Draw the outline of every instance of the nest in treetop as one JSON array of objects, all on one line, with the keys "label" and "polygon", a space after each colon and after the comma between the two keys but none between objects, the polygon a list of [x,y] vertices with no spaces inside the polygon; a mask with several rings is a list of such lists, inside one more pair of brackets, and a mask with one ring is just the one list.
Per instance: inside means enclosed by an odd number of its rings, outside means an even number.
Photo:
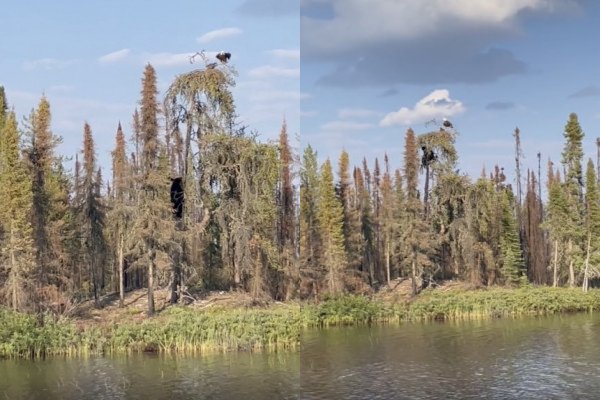
[{"label": "nest in treetop", "polygon": [[440,130],[427,133],[418,136],[418,145],[427,149],[437,151],[438,155],[448,160],[453,161],[457,160],[458,156],[454,144],[455,138],[455,134],[447,131]]},{"label": "nest in treetop", "polygon": [[177,97],[180,97],[191,103],[194,102],[199,94],[203,94],[209,99],[218,102],[222,110],[226,113],[233,112],[233,97],[228,88],[235,85],[232,74],[216,68],[214,69],[197,69],[177,76],[167,91],[167,104],[176,102]]}]

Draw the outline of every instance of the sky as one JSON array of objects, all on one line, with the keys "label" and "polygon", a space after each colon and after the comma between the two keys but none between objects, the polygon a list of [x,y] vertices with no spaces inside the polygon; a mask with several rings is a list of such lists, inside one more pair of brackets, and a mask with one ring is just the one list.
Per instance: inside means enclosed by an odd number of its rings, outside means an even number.
[{"label": "sky", "polygon": [[291,139],[298,138],[300,126],[300,101],[299,0],[221,0],[212,2],[192,0],[159,1],[155,0],[97,1],[58,0],[54,1],[31,0],[3,3],[0,27],[0,85],[5,87],[9,104],[20,120],[36,106],[43,94],[49,99],[52,113],[52,131],[64,139],[57,152],[71,158],[82,148],[84,121],[89,122],[94,135],[99,162],[105,168],[109,168],[117,125],[120,121],[127,137],[131,135],[132,115],[140,100],[141,80],[145,64],[150,63],[156,68],[160,100],[176,75],[204,66],[197,56],[191,65],[189,56],[203,50],[210,56],[219,51],[229,51],[232,55],[230,62],[238,74],[233,90],[239,123],[258,133],[261,140],[272,140],[277,138],[285,117]]},{"label": "sky", "polygon": [[521,132],[525,168],[537,169],[537,152],[541,153],[543,177],[548,158],[560,163],[565,125],[571,112],[576,112],[585,135],[584,148],[586,155],[596,161],[596,137],[600,136],[600,54],[597,40],[600,35],[600,1],[558,0],[301,0],[301,141],[317,149],[320,159],[331,158],[336,165],[342,147],[348,151],[353,164],[358,165],[365,156],[371,166],[387,152],[393,169],[402,165],[405,131],[410,127],[418,134],[438,129],[445,116],[452,122],[456,131],[460,171],[478,178],[484,165],[488,172],[497,164],[504,167],[510,179],[514,177],[515,163],[513,131],[517,126]]}]

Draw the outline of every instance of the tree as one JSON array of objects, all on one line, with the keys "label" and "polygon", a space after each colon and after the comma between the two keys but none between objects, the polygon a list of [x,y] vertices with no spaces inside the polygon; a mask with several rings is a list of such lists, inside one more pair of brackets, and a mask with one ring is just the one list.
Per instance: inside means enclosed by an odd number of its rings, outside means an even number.
[{"label": "tree", "polygon": [[292,179],[293,155],[289,143],[287,131],[287,124],[284,119],[279,136],[279,161],[280,165],[278,189],[278,248],[283,257],[282,261],[284,265],[284,280],[283,297],[287,299],[291,298],[296,289],[296,282],[298,278],[295,255],[296,241],[296,220],[294,190]]},{"label": "tree", "polygon": [[68,288],[71,280],[67,268],[71,261],[67,249],[70,236],[67,232],[72,215],[69,206],[69,180],[65,173],[62,158],[55,155],[55,148],[62,140],[51,132],[51,117],[50,104],[43,95],[37,108],[31,112],[28,122],[28,127],[30,142],[25,152],[28,163],[28,169],[32,182],[32,209],[31,213],[34,243],[36,251],[36,270],[33,278],[37,285],[36,291],[38,310],[42,310],[54,303],[67,302],[63,295]]},{"label": "tree", "polygon": [[99,307],[99,296],[103,287],[104,263],[107,247],[104,235],[105,213],[105,208],[101,201],[100,190],[101,178],[97,176],[95,149],[91,128],[87,122],[84,125],[83,154],[84,158],[83,169],[84,174],[82,183],[81,192],[83,196],[82,202],[78,211],[78,219],[83,247],[85,251],[84,255],[88,268],[94,301],[96,306]]},{"label": "tree", "polygon": [[326,271],[325,279],[327,283],[328,292],[332,294],[340,294],[344,289],[344,283],[345,271],[347,264],[344,248],[343,223],[343,207],[336,196],[333,180],[333,175],[330,161],[326,160],[321,169],[318,195],[317,210],[319,225],[319,233],[322,243],[322,247],[320,261],[321,268]]},{"label": "tree", "polygon": [[317,158],[317,154],[309,144],[305,149],[303,155],[302,165],[300,173],[300,253],[301,263],[305,277],[308,278],[308,284],[312,286],[311,294],[318,295],[318,269],[320,253],[320,246],[321,240],[319,236],[317,207],[319,188],[319,176]]},{"label": "tree", "polygon": [[515,216],[513,215],[514,207],[513,203],[515,200],[512,192],[505,189],[500,192],[502,212],[501,226],[502,228],[500,240],[500,251],[502,264],[501,271],[505,284],[512,285],[517,285],[523,274],[524,264],[519,236],[519,230]]},{"label": "tree", "polygon": [[111,206],[107,219],[111,227],[110,231],[112,235],[112,247],[116,252],[115,257],[117,268],[118,283],[116,289],[119,293],[119,306],[124,307],[124,301],[125,279],[124,280],[125,260],[128,234],[131,227],[132,211],[130,203],[131,179],[131,168],[126,155],[126,145],[123,131],[120,122],[117,127],[115,148],[112,153],[113,187]]},{"label": "tree", "polygon": [[[361,218],[362,212],[360,192],[357,185],[356,176],[357,170],[354,170],[354,185],[350,173],[349,156],[345,149],[340,156],[338,164],[339,171],[338,196],[342,205],[344,214],[343,223],[344,241],[349,272],[355,275],[359,274],[363,267],[364,238],[362,232],[362,225]],[[363,277],[358,276],[358,283],[362,281]],[[362,183],[359,183],[362,189]]]},{"label": "tree", "polygon": [[542,201],[538,195],[541,184],[537,181],[535,173],[532,171],[528,174],[527,187],[527,191],[525,199],[524,228],[524,236],[527,243],[526,263],[529,280],[537,284],[546,284],[548,279],[546,270],[548,263],[547,245],[546,240],[542,226],[544,213],[542,207]]},{"label": "tree", "polygon": [[582,162],[583,155],[582,142],[584,134],[579,124],[576,113],[571,113],[564,132],[565,142],[562,161],[566,172],[564,186],[568,210],[567,219],[564,221],[568,230],[567,253],[569,264],[569,274],[568,278],[569,286],[572,287],[576,285],[575,278],[576,273],[575,267],[579,262],[582,257],[583,238],[584,234],[582,230],[583,222],[583,187]]},{"label": "tree", "polygon": [[566,195],[561,182],[560,173],[554,170],[553,165],[550,161],[548,164],[548,213],[545,221],[543,225],[549,231],[549,237],[553,244],[553,287],[557,287],[559,284],[561,269],[559,262],[560,253],[564,251],[564,245],[569,235],[569,209]]},{"label": "tree", "polygon": [[159,128],[156,77],[154,68],[149,63],[145,68],[143,76],[140,106],[140,133],[142,149],[139,172],[141,176],[136,177],[141,181],[141,190],[138,211],[134,217],[132,232],[138,239],[135,244],[136,264],[147,266],[148,310],[148,316],[153,315],[155,311],[154,298],[154,279],[158,268],[164,269],[170,267],[172,262],[172,251],[177,245],[173,239],[175,229],[170,200],[169,191],[170,183],[168,179],[168,156],[158,136]]},{"label": "tree", "polygon": [[392,242],[395,222],[394,217],[394,200],[393,187],[388,158],[387,154],[384,155],[384,172],[381,187],[381,205],[380,220],[382,235],[383,256],[385,264],[385,278],[388,285],[390,284],[391,276]]},{"label": "tree", "polygon": [[402,248],[402,252],[406,255],[405,262],[409,268],[412,285],[412,292],[415,296],[423,285],[423,276],[426,268],[432,265],[430,257],[432,248],[431,247],[432,242],[428,225],[422,217],[422,205],[418,195],[418,178],[419,160],[417,144],[417,138],[412,129],[409,129],[406,134],[404,157],[404,174],[406,185],[407,200],[406,201],[406,216],[405,229],[401,238]]},{"label": "tree", "polygon": [[5,286],[5,295],[8,305],[15,310],[25,310],[30,308],[32,300],[28,294],[30,293],[35,263],[35,250],[32,235],[32,228],[30,218],[30,212],[32,205],[31,183],[23,160],[20,156],[20,139],[16,119],[13,111],[6,115],[0,136],[0,185],[3,189],[0,195],[0,230],[4,232],[4,236],[0,243],[0,265],[8,276]]},{"label": "tree", "polygon": [[584,275],[582,287],[584,291],[588,290],[590,277],[597,277],[600,273],[598,266],[600,262],[600,195],[594,165],[590,158],[587,163],[586,176],[585,213],[585,233],[586,239],[585,250]]}]

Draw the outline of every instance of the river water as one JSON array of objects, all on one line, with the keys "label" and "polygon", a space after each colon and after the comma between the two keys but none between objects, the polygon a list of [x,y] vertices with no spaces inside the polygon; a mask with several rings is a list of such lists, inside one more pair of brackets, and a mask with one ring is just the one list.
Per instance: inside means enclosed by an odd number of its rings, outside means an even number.
[{"label": "river water", "polygon": [[0,361],[0,399],[266,399],[518,399],[600,399],[600,316],[582,315],[568,315],[555,317],[493,320],[455,323],[409,323],[398,326],[380,326],[368,328],[340,328],[310,331],[304,334],[300,351],[263,354],[233,353],[193,358],[149,355],[141,355],[105,358],[69,359],[56,358],[41,361],[7,360]]}]

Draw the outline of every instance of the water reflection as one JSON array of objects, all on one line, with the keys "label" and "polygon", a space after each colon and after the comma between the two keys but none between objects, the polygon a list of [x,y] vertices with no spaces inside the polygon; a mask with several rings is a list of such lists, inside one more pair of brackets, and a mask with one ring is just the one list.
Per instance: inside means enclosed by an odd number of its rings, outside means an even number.
[{"label": "water reflection", "polygon": [[574,315],[545,318],[511,320],[507,319],[456,323],[419,323],[391,326],[333,329],[305,332],[300,352],[264,353],[234,353],[193,358],[146,355],[105,358],[73,359],[52,359],[40,361],[8,360],[0,361],[0,399],[241,399],[245,400],[308,399],[563,399],[600,398],[600,316]]},{"label": "water reflection", "polygon": [[32,362],[19,360],[5,360],[0,362],[0,399],[195,399],[243,399],[247,400],[280,399],[297,399],[299,380],[299,353],[277,353],[265,354],[233,353],[228,354],[191,358],[148,355],[140,355],[125,357],[77,359],[55,359]]},{"label": "water reflection", "polygon": [[301,353],[301,381],[302,399],[548,399],[597,398],[600,385],[600,318],[585,315],[534,319],[481,321],[457,323],[406,324],[399,327],[358,328],[350,330],[333,329],[304,335]]}]

